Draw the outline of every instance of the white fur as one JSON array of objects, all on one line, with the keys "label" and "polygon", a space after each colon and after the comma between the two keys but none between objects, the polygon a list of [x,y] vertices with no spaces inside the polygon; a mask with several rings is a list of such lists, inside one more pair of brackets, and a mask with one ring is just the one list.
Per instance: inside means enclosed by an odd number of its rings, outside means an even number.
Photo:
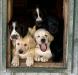
[{"label": "white fur", "polygon": [[[50,49],[49,47],[46,51],[47,52],[43,52],[39,49],[41,48],[35,48],[35,61],[39,61],[44,62],[48,61],[48,58],[49,60],[52,56]],[[40,56],[41,56],[41,57],[40,58]]]},{"label": "white fur", "polygon": [[[17,48],[15,48],[12,62],[12,65],[15,67],[19,66],[19,58],[24,59],[26,59],[26,64],[29,68],[32,64],[33,66],[34,61],[32,56],[31,55],[28,50],[28,46],[25,47],[23,42],[22,44],[22,40],[18,39],[17,38],[15,45],[16,43],[15,47]],[[24,50],[23,51],[23,53],[21,55],[19,52],[20,49]],[[19,46],[18,44],[19,42]]]},{"label": "white fur", "polygon": [[37,16],[36,21],[42,21],[42,19],[39,14],[39,8],[36,8]]},{"label": "white fur", "polygon": [[13,35],[17,35],[19,39],[20,37],[20,36],[18,32],[17,33],[15,29],[16,25],[16,22],[13,22],[12,27],[13,27],[10,37],[11,40],[15,40],[13,39],[12,38]]},{"label": "white fur", "polygon": [[[48,61],[52,56],[52,54],[50,48],[50,42],[53,40],[52,37],[49,32],[44,29],[39,29],[35,32],[34,37],[37,43],[35,50],[35,61],[39,61],[44,62]],[[39,48],[39,44],[41,44],[41,39],[44,38],[45,38],[46,41],[45,42],[47,45],[47,50],[45,52],[41,51],[40,46]],[[51,37],[51,41],[49,41],[49,35]],[[45,36],[46,34],[47,36],[48,37]]]}]

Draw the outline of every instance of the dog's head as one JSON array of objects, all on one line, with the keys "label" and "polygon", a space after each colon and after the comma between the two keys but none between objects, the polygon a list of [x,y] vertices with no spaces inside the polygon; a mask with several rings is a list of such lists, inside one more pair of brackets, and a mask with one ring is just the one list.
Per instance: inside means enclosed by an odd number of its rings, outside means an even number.
[{"label": "dog's head", "polygon": [[26,49],[27,51],[28,49],[27,45],[23,39],[24,38],[19,38],[21,39],[17,39],[16,42],[15,49],[16,47],[16,51],[19,55],[20,54],[26,53]]},{"label": "dog's head", "polygon": [[42,51],[46,51],[48,46],[49,46],[51,41],[55,39],[54,38],[49,32],[44,29],[39,29],[35,32],[34,36],[38,45],[39,45]]},{"label": "dog's head", "polygon": [[36,44],[34,40],[31,36],[26,36],[23,38],[17,39],[16,42],[16,52],[19,54],[24,54],[25,53],[32,48],[34,48]]},{"label": "dog's head", "polygon": [[27,23],[27,24],[23,22],[19,21],[15,21],[17,22],[12,22],[9,26],[10,38],[11,40],[15,39],[15,40],[19,38],[21,37],[19,36],[24,37],[25,37],[26,34],[27,36],[28,31],[28,27],[33,27],[31,26]]},{"label": "dog's head", "polygon": [[10,37],[11,40],[15,40],[20,38],[20,34],[16,31],[16,22],[13,22],[12,27],[12,29]]}]

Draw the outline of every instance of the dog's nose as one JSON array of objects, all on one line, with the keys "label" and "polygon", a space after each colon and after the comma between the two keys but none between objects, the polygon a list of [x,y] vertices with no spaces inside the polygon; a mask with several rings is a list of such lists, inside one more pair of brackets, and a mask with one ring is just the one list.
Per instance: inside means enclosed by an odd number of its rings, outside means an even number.
[{"label": "dog's nose", "polygon": [[45,39],[41,39],[41,42],[44,43],[45,43]]},{"label": "dog's nose", "polygon": [[23,52],[22,48],[21,50],[20,48],[19,53],[22,54]]},{"label": "dog's nose", "polygon": [[18,35],[12,35],[11,38],[13,39],[17,39],[18,37]]}]

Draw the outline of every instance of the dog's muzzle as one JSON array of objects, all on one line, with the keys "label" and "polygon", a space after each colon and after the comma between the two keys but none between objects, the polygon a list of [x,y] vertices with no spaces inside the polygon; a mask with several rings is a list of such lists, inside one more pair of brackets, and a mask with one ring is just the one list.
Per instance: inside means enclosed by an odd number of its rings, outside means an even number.
[{"label": "dog's muzzle", "polygon": [[42,38],[44,39],[41,39],[41,43],[45,43],[46,39]]},{"label": "dog's muzzle", "polygon": [[46,40],[44,37],[42,40],[41,38],[41,44],[39,45],[41,50],[41,51],[45,52],[47,50],[47,46],[46,42],[45,44]]},{"label": "dog's muzzle", "polygon": [[41,51],[45,52],[47,49],[47,44],[43,43],[39,45],[41,50]]},{"label": "dog's muzzle", "polygon": [[23,52],[23,50],[21,48],[19,51],[19,54],[22,54]]},{"label": "dog's muzzle", "polygon": [[18,37],[18,35],[12,35],[11,38],[13,39],[17,39]]}]

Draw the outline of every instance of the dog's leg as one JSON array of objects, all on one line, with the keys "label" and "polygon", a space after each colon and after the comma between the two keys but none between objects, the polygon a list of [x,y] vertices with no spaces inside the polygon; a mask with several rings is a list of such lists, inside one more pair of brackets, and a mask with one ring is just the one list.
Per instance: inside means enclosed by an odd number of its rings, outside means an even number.
[{"label": "dog's leg", "polygon": [[41,59],[41,62],[47,62],[52,56],[52,54],[50,53],[46,55],[42,57],[41,57],[40,61]]},{"label": "dog's leg", "polygon": [[40,60],[40,56],[39,55],[35,55],[35,56],[34,60],[39,62]]},{"label": "dog's leg", "polygon": [[12,60],[12,65],[15,67],[19,66],[19,57],[16,55],[15,55]]},{"label": "dog's leg", "polygon": [[48,58],[46,57],[42,57],[40,58],[41,62],[47,62],[48,60]]},{"label": "dog's leg", "polygon": [[26,64],[29,68],[32,64],[33,65],[34,62],[33,57],[29,56],[28,58],[27,56]]}]

